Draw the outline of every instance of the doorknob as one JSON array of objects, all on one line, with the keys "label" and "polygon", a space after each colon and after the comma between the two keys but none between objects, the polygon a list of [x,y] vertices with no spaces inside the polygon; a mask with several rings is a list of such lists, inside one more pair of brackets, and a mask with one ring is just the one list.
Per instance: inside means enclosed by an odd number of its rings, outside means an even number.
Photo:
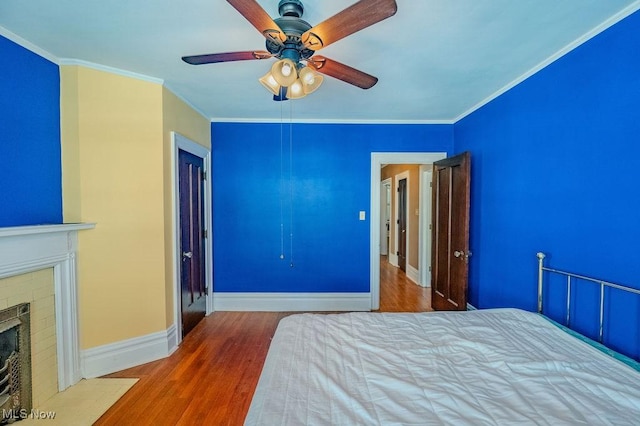
[{"label": "doorknob", "polygon": [[468,263],[468,260],[472,255],[471,251],[467,251],[466,255],[465,253],[466,252],[457,250],[453,253],[456,258],[464,258],[466,263]]},{"label": "doorknob", "polygon": [[192,258],[192,252],[182,252],[183,259],[184,258]]}]

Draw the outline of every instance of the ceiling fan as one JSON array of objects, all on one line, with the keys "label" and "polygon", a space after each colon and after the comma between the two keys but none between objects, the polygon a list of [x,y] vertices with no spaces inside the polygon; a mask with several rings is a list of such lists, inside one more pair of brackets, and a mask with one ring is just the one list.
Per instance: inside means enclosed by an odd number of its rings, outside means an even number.
[{"label": "ceiling fan", "polygon": [[324,79],[318,73],[330,76],[363,89],[369,89],[377,83],[378,78],[344,64],[319,55],[313,56],[315,52],[343,38],[394,15],[398,9],[395,0],[361,0],[317,25],[313,26],[302,19],[304,7],[300,0],[280,0],[278,6],[280,17],[273,20],[255,0],[226,0],[266,38],[266,50],[244,51],[185,56],[181,59],[189,64],[196,65],[224,62],[277,58],[278,60],[267,74],[259,80],[274,96],[274,100],[281,100],[301,98],[317,89]]}]

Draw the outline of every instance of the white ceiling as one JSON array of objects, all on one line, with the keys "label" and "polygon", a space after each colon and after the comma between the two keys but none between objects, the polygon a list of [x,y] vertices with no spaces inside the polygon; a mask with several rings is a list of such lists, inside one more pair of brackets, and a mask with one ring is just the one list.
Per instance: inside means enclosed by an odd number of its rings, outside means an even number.
[{"label": "white ceiling", "polygon": [[[322,49],[320,54],[379,77],[378,85],[365,91],[328,76],[319,90],[303,99],[277,103],[256,79],[267,72],[273,60],[249,61],[192,66],[183,62],[180,56],[231,51],[264,50],[264,37],[225,0],[0,0],[0,33],[40,53],[60,64],[81,63],[107,67],[163,81],[167,87],[213,121],[238,120],[279,120],[283,115],[300,121],[405,122],[454,122],[582,42],[640,8],[640,0],[397,0],[398,11],[396,15]],[[314,26],[352,4],[354,0],[302,0],[305,7],[304,19]],[[257,0],[272,17],[277,17],[277,0]]]}]

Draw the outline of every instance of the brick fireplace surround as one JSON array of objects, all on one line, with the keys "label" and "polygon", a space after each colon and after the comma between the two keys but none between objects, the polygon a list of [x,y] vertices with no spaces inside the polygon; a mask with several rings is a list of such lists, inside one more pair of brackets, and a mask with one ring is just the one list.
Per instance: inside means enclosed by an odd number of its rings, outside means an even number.
[{"label": "brick fireplace surround", "polygon": [[[46,359],[34,364],[51,363],[54,359],[57,366],[57,377],[53,376],[53,383],[57,382],[57,391],[62,391],[78,382],[82,377],[81,373],[79,344],[76,269],[77,231],[95,228],[95,224],[59,224],[0,228],[0,304],[12,304],[16,302],[30,302],[43,307],[37,314],[43,318],[42,323],[54,324],[55,329],[45,331],[48,340],[55,339],[55,345],[39,345],[55,347],[55,357],[51,354],[43,355]],[[51,386],[52,379],[48,379],[49,384],[41,384],[38,390],[34,382],[34,407],[39,399],[52,396],[47,393],[56,392],[55,385]],[[32,359],[34,359],[34,348],[37,344],[32,343]],[[35,334],[32,328],[32,339]]]}]

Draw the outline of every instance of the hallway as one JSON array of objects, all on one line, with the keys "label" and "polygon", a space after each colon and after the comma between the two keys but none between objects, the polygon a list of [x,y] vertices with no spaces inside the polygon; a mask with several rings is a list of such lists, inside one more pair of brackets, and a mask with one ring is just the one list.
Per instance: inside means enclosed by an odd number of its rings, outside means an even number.
[{"label": "hallway", "polygon": [[379,312],[419,312],[432,311],[431,306],[431,289],[422,287],[410,280],[400,268],[395,267],[388,262],[387,256],[381,256],[380,261],[380,307]]}]

